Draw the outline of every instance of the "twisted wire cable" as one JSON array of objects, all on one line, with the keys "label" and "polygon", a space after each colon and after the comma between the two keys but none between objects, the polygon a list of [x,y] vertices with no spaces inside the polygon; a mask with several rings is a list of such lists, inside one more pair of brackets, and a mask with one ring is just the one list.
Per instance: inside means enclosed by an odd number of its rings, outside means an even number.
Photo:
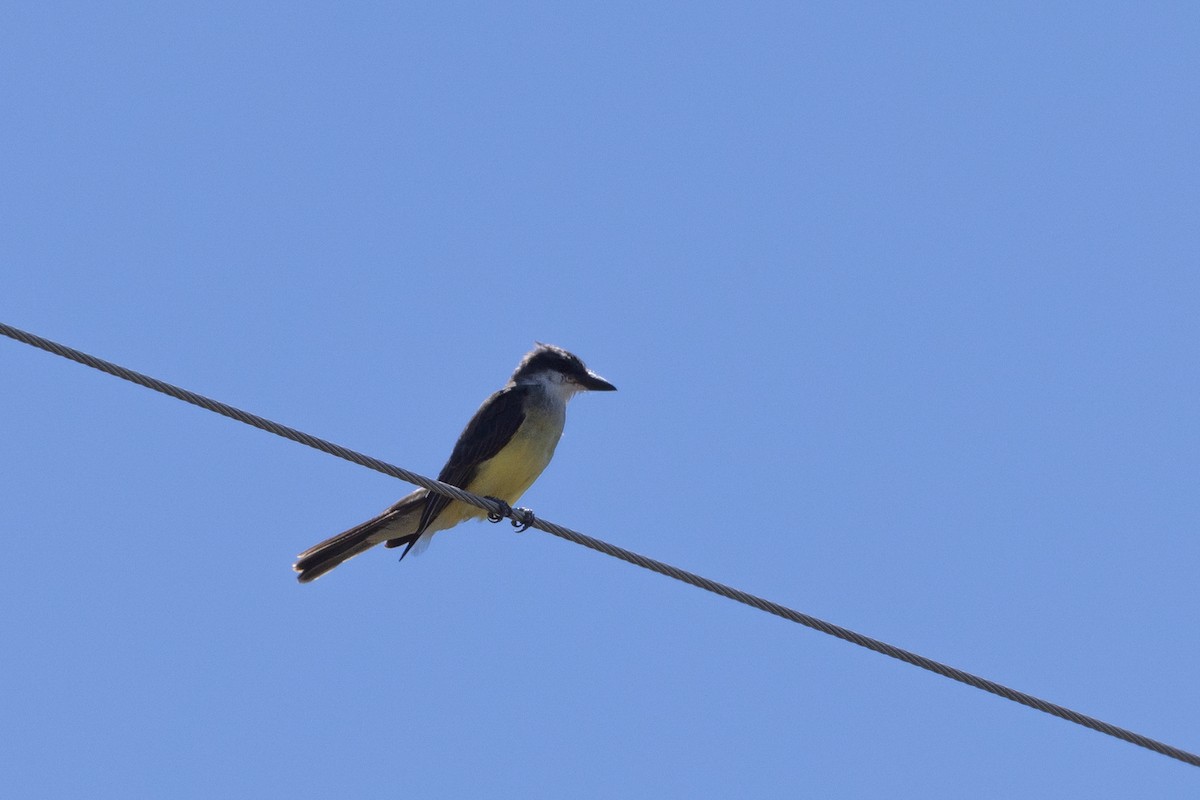
[{"label": "twisted wire cable", "polygon": [[679,568],[536,517],[530,519],[493,501],[444,483],[423,476],[201,395],[10,326],[0,322],[0,334],[98,370],[346,460],[480,508],[497,517],[507,515],[514,520],[620,560],[663,575],[976,688],[1200,768],[1198,755],[920,655]]}]

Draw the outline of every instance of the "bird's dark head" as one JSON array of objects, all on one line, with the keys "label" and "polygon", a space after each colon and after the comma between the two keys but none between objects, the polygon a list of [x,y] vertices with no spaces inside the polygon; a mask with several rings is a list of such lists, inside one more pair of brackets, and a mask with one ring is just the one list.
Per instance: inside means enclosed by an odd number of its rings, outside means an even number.
[{"label": "bird's dark head", "polygon": [[588,369],[579,357],[559,347],[536,342],[535,348],[525,355],[511,377],[512,383],[525,383],[538,382],[566,387],[574,391],[588,390],[593,391],[615,391],[616,387],[600,376]]}]

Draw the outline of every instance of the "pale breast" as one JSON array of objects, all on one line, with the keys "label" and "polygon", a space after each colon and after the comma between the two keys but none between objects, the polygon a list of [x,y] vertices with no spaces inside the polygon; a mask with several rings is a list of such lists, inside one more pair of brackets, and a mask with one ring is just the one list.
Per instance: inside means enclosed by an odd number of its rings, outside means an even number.
[{"label": "pale breast", "polygon": [[562,433],[565,420],[565,409],[535,405],[527,409],[525,420],[512,440],[494,457],[480,466],[468,489],[478,494],[500,498],[511,504],[516,502],[549,464]]}]

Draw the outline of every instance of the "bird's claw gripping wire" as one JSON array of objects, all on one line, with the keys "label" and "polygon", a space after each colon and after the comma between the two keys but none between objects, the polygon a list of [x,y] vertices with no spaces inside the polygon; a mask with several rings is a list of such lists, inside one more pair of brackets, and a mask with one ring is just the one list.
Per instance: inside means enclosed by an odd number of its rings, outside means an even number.
[{"label": "bird's claw gripping wire", "polygon": [[525,531],[532,525],[535,520],[535,515],[531,509],[518,507],[520,508],[513,509],[512,521],[512,525],[518,533]]},{"label": "bird's claw gripping wire", "polygon": [[512,515],[513,510],[509,504],[505,501],[493,496],[485,496],[486,499],[496,503],[499,507],[499,511],[488,511],[487,518],[489,522],[496,523],[500,522],[504,518]]},{"label": "bird's claw gripping wire", "polygon": [[518,533],[526,530],[533,524],[535,517],[533,511],[527,508],[512,508],[505,500],[492,496],[486,496],[485,499],[491,500],[500,507],[498,511],[488,511],[487,518],[490,522],[497,523],[506,518],[510,518],[512,525]]}]

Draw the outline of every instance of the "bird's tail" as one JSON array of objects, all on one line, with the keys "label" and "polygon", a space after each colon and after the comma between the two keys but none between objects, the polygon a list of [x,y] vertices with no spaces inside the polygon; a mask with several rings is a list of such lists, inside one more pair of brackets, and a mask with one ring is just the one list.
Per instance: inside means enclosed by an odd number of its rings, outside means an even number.
[{"label": "bird's tail", "polygon": [[426,490],[421,489],[410,494],[379,515],[318,544],[299,554],[293,568],[302,584],[312,581],[349,559],[386,540],[399,540],[402,544],[417,539],[416,528],[427,494]]}]

